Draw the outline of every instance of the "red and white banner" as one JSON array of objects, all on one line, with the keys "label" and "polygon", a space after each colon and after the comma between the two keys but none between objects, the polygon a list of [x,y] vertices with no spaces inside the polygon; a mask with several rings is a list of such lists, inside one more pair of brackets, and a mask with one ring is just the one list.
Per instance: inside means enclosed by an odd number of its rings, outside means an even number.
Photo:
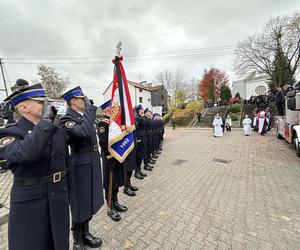
[{"label": "red and white banner", "polygon": [[134,119],[130,94],[128,86],[127,80],[124,69],[122,63],[122,57],[116,57],[113,63],[115,64],[114,71],[113,80],[111,101],[110,118],[109,133],[108,144],[108,149],[112,156],[122,163],[134,147],[134,139],[133,132],[135,128],[135,124]]}]

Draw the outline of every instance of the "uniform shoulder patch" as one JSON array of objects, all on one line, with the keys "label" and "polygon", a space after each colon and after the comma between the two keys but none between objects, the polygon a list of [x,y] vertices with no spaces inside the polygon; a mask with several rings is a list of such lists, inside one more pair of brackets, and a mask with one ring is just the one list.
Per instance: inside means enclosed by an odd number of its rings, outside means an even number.
[{"label": "uniform shoulder patch", "polygon": [[98,128],[98,132],[100,133],[104,133],[105,131],[105,127],[102,126]]},{"label": "uniform shoulder patch", "polygon": [[66,128],[70,128],[74,127],[75,123],[74,121],[67,121],[66,123],[65,121],[65,126]]},{"label": "uniform shoulder patch", "polygon": [[6,146],[15,140],[15,137],[10,136],[7,136],[0,138],[0,148],[2,148]]}]

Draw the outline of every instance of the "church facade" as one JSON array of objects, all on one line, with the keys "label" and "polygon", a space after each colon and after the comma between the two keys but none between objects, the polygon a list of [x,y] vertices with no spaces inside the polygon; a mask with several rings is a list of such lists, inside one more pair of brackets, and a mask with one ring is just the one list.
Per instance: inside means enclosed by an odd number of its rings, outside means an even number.
[{"label": "church facade", "polygon": [[232,86],[232,94],[234,95],[237,93],[239,93],[242,99],[246,99],[249,100],[251,96],[255,96],[267,94],[268,92],[268,86],[267,82],[269,77],[267,75],[263,75],[257,76],[254,72],[247,77],[246,78],[241,80],[233,81]]}]

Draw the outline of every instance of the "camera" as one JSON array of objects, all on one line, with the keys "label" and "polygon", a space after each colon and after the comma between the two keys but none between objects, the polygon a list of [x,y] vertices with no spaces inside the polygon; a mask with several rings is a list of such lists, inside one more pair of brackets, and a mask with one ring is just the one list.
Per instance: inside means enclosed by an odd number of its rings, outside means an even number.
[{"label": "camera", "polygon": [[14,108],[11,102],[9,101],[4,101],[0,103],[0,118],[8,120],[12,117],[14,110]]}]

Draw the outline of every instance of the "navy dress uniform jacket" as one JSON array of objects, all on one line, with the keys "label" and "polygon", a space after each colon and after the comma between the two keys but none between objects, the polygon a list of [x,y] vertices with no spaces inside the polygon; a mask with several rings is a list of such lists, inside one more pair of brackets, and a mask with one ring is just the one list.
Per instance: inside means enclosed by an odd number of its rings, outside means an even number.
[{"label": "navy dress uniform jacket", "polygon": [[74,179],[74,183],[76,192],[74,195],[72,193],[71,205],[72,219],[74,223],[81,223],[90,220],[93,214],[97,213],[104,203],[100,157],[97,143],[96,130],[94,127],[95,116],[97,107],[90,105],[86,107],[84,115],[82,115],[71,108],[68,108],[66,115],[60,119],[60,124],[67,132],[69,137],[68,142],[71,148],[71,156],[70,156]]},{"label": "navy dress uniform jacket", "polygon": [[[69,250],[69,208],[67,178],[63,177],[60,181],[41,184],[25,185],[17,185],[13,183],[11,194],[8,231],[8,242],[10,250],[22,250],[26,249],[35,250]],[[51,123],[45,121],[41,121],[36,125],[22,117],[17,123],[6,128],[0,129],[0,157],[8,160],[8,168],[12,171],[14,178],[38,178],[48,176],[60,171],[66,171],[68,164],[68,150],[65,132],[59,127]]]},{"label": "navy dress uniform jacket", "polygon": [[109,116],[105,115],[101,117],[97,126],[97,130],[99,142],[99,144],[101,148],[101,154],[103,165],[103,180],[104,188],[106,189],[108,188],[109,172],[109,165],[112,164],[113,166],[113,181],[112,186],[113,188],[117,188],[123,186],[124,184],[123,165],[116,160],[115,158],[107,159],[107,158],[110,154],[108,150],[108,143],[109,121]]},{"label": "navy dress uniform jacket", "polygon": [[146,123],[147,122],[146,119],[148,119],[144,116],[138,115],[135,117],[136,135],[136,155],[138,164],[141,164],[143,157],[144,159],[147,153],[147,141],[145,129]]}]

